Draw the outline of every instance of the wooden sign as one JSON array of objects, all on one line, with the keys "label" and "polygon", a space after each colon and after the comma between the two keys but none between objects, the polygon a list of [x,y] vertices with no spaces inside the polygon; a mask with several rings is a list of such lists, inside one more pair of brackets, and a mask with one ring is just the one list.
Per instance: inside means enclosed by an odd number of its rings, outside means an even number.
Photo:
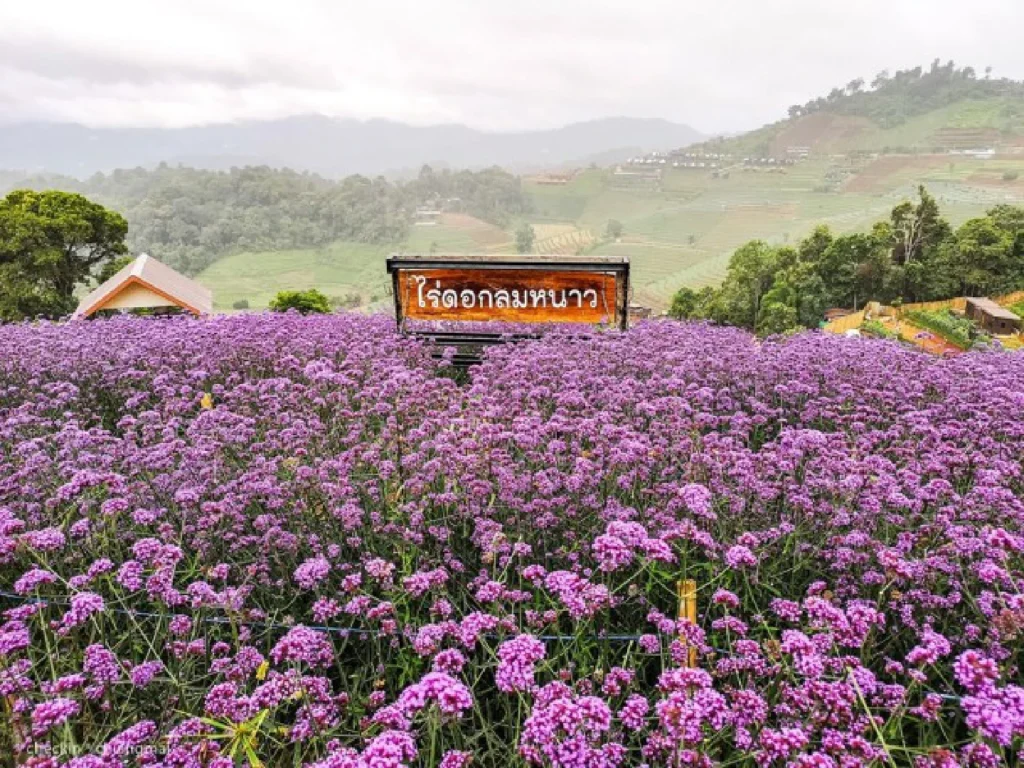
[{"label": "wooden sign", "polygon": [[388,258],[388,269],[392,274],[397,319],[402,326],[406,320],[445,321],[500,321],[520,323],[579,323],[613,325],[624,328],[627,320],[628,288],[628,261],[620,257],[500,256],[448,256],[444,257],[399,255]]}]

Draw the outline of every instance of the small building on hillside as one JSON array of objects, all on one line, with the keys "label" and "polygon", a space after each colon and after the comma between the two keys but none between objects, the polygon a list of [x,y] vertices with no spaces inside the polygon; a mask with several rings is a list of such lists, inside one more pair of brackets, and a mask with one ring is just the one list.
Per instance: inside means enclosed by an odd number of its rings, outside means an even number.
[{"label": "small building on hillside", "polygon": [[184,311],[198,316],[212,313],[212,295],[211,291],[146,254],[142,254],[82,299],[72,317],[78,318],[90,317],[98,312],[149,309],[161,312]]},{"label": "small building on hillside", "polygon": [[1012,334],[1020,331],[1022,326],[1021,318],[1011,311],[999,305],[988,298],[967,297],[965,313],[967,317],[989,333],[1000,335]]}]

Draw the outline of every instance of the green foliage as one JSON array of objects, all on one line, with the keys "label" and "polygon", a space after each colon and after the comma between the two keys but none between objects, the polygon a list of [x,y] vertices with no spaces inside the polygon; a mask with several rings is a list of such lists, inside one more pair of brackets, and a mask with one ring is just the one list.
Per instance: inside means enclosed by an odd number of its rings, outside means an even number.
[{"label": "green foliage", "polygon": [[609,219],[606,229],[606,233],[609,238],[617,240],[623,235],[624,228],[622,223],[615,219]]},{"label": "green foliage", "polygon": [[789,304],[777,301],[765,301],[760,310],[758,320],[758,332],[763,335],[783,334],[799,330],[798,317],[796,308]]},{"label": "green foliage", "polygon": [[927,310],[915,310],[907,313],[908,319],[914,324],[932,331],[962,349],[969,349],[974,342],[988,339],[971,321],[948,310],[931,311]]},{"label": "green foliage", "polygon": [[1019,288],[1024,282],[1024,216],[1024,210],[1000,206],[987,216],[969,220],[958,229],[947,249],[947,259],[949,267],[959,277],[960,295],[992,295],[1010,292]]},{"label": "green foliage", "polygon": [[37,192],[17,189],[0,200],[0,320],[15,320],[38,316],[57,317],[71,313],[75,306],[74,293],[76,286],[89,280],[96,265],[124,254],[127,223],[123,217],[77,194],[58,191]]},{"label": "green foliage", "polygon": [[[817,326],[829,306],[858,308],[872,300],[901,305],[905,297],[912,301],[940,300],[960,295],[996,295],[1024,288],[1024,209],[1001,205],[990,210],[985,216],[967,221],[955,232],[943,218],[934,199],[921,187],[918,200],[899,203],[887,219],[866,232],[836,236],[821,226],[793,247],[773,246],[755,239],[733,252],[722,287],[699,299],[695,292],[685,287],[676,294],[670,314],[680,318],[700,317],[747,328],[764,335]],[[943,329],[952,328],[943,318]],[[963,337],[949,339],[960,344]]]},{"label": "green foliage", "polygon": [[699,297],[697,292],[690,288],[684,286],[677,291],[674,295],[668,311],[669,318],[678,319],[690,319],[695,317],[699,317],[698,311],[699,307]]},{"label": "green foliage", "polygon": [[250,305],[248,299],[240,299],[232,303],[232,308],[236,310],[244,310],[249,309]]},{"label": "green foliage", "polygon": [[860,328],[862,332],[877,338],[898,339],[900,335],[895,332],[888,329],[884,324],[877,320],[872,319],[864,322]]},{"label": "green foliage", "polygon": [[331,310],[330,301],[327,296],[316,289],[309,289],[302,291],[288,290],[279,292],[270,303],[269,308],[275,312],[285,312],[292,309],[296,310],[303,314],[329,314]]},{"label": "green foliage", "polygon": [[528,223],[523,222],[517,229],[515,233],[515,245],[518,253],[529,253],[532,251],[536,237],[533,227]]},{"label": "green foliage", "polygon": [[1011,182],[1017,180],[1019,176],[1019,172],[1015,170],[1006,170],[1002,175],[1002,180],[1007,182]]},{"label": "green foliage", "polygon": [[196,274],[225,254],[248,251],[271,251],[325,246],[339,240],[376,244],[396,244],[407,236],[415,209],[423,204],[468,213],[501,226],[530,210],[530,202],[522,190],[519,178],[499,169],[435,173],[426,168],[417,179],[401,185],[379,177],[352,176],[336,182],[312,174],[261,167],[234,168],[224,172],[161,165],[155,169],[116,170],[109,174],[96,174],[85,182],[63,177],[26,179],[26,186],[54,186],[82,193],[122,213],[130,224],[127,244],[133,252],[146,252],[186,274]]}]

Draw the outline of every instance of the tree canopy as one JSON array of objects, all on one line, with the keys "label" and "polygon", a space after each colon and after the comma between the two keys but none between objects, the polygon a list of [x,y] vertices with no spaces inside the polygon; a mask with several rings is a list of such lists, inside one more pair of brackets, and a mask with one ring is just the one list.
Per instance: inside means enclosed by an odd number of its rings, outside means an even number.
[{"label": "tree canopy", "polygon": [[56,317],[68,314],[75,308],[74,292],[77,285],[90,279],[93,267],[126,253],[127,223],[123,217],[78,194],[53,190],[44,192],[17,189],[0,200],[0,319],[11,320],[37,316]]},{"label": "tree canopy", "polygon": [[303,314],[329,314],[331,310],[329,298],[317,289],[310,289],[302,291],[292,290],[279,291],[268,307],[275,312],[285,312],[292,309],[296,310]]},{"label": "tree canopy", "polygon": [[533,249],[536,237],[534,228],[528,223],[524,222],[516,229],[515,236],[515,245],[518,253],[530,253]]},{"label": "tree canopy", "polygon": [[731,257],[726,279],[720,288],[696,292],[686,286],[676,293],[668,314],[678,318],[704,318],[769,334],[816,326],[829,306],[856,309],[873,300],[891,304],[944,299],[962,295],[996,295],[1024,289],[1024,209],[1005,205],[994,207],[984,216],[967,221],[955,230],[943,219],[936,202],[923,186],[919,188],[917,201],[905,201],[895,206],[887,220],[878,223],[868,232],[835,235],[826,227],[819,227],[795,246],[773,246],[757,239],[738,248]]}]

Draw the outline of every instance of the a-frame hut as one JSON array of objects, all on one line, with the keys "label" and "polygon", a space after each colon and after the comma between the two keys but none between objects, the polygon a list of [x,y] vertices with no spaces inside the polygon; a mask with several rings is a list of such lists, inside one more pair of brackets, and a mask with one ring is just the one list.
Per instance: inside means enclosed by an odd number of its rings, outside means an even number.
[{"label": "a-frame hut", "polygon": [[212,313],[212,294],[209,290],[146,254],[142,254],[82,299],[73,317],[88,317],[102,310],[159,309],[175,307],[198,316]]}]

